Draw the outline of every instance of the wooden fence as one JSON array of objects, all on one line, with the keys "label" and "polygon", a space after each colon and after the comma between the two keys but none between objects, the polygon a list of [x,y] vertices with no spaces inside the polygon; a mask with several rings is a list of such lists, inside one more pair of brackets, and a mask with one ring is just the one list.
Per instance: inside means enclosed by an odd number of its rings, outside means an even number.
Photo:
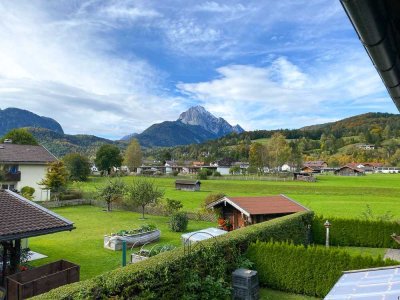
[{"label": "wooden fence", "polygon": [[[75,199],[73,200],[49,201],[37,202],[41,205],[47,208],[51,208],[68,206],[83,205],[89,205],[106,208],[105,202],[95,200],[91,199]],[[194,220],[203,221],[216,222],[217,219],[214,213],[202,212],[186,212],[189,219]],[[145,208],[145,213],[150,215],[165,216],[169,216],[161,206],[150,206]],[[141,213],[143,209],[140,207],[134,207],[126,205],[122,203],[113,203],[112,208],[116,209]]]}]

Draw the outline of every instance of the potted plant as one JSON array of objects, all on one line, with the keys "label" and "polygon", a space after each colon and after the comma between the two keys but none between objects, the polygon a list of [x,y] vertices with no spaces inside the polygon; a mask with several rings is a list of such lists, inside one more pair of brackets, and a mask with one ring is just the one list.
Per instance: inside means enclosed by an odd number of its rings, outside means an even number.
[{"label": "potted plant", "polygon": [[224,220],[225,224],[223,228],[223,229],[227,231],[231,231],[233,226],[232,225],[229,218],[227,218]]}]

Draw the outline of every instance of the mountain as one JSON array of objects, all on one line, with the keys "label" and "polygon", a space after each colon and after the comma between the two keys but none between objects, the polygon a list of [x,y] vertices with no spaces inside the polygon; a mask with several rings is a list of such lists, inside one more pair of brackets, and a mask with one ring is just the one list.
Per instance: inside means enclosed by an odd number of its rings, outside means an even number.
[{"label": "mountain", "polygon": [[233,126],[228,123],[225,119],[216,117],[206,110],[201,106],[194,106],[180,115],[177,121],[179,121],[185,124],[192,125],[197,125],[213,133],[218,137],[224,136],[233,132],[240,133],[244,131],[239,125]]},{"label": "mountain", "polygon": [[61,134],[64,134],[63,130],[61,126],[58,122],[53,119],[46,117],[40,116],[29,111],[21,109],[15,108],[7,108],[3,110],[0,109],[0,136],[2,136],[11,130],[17,128],[26,127],[45,128]]},{"label": "mountain", "polygon": [[200,126],[196,125],[191,125],[185,124],[179,121],[166,121],[158,124],[154,124],[137,136],[137,138],[142,146],[151,147],[153,146],[164,147],[179,145],[183,145],[196,143],[200,143],[204,141],[216,138],[216,135]]},{"label": "mountain", "polygon": [[138,133],[134,133],[127,135],[123,136],[120,140],[124,141],[128,141],[138,136]]},{"label": "mountain", "polygon": [[[234,132],[239,133],[244,132],[244,130],[240,125],[232,126],[227,121],[222,118],[217,118],[201,106],[195,106],[182,113],[176,121],[167,121],[152,125],[140,134],[134,135],[139,141],[142,146],[149,147],[157,146],[158,147],[164,147],[180,145],[195,144],[203,142],[211,139],[215,139],[229,134]],[[132,136],[125,136],[123,140],[129,140]]]},{"label": "mountain", "polygon": [[118,146],[122,149],[126,146],[126,142],[120,141],[113,141],[95,136],[91,135],[70,135],[53,131],[48,129],[42,128],[36,128],[30,127],[26,129],[37,139],[39,143],[45,147],[52,153],[57,157],[61,158],[63,156],[69,153],[80,153],[94,160],[95,154],[99,147],[103,144],[114,144]]}]

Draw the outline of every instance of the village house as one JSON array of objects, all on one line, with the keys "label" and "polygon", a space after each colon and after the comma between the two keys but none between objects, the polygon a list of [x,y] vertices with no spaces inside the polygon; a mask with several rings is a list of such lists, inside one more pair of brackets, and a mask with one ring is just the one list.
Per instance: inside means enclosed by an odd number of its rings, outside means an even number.
[{"label": "village house", "polygon": [[325,169],[329,166],[328,165],[326,161],[322,161],[318,160],[319,161],[307,161],[303,163],[303,168],[300,170],[303,172],[320,173]]},{"label": "village house", "polygon": [[50,199],[50,191],[42,190],[42,187],[38,183],[44,178],[47,171],[48,164],[57,160],[57,158],[42,146],[26,145],[21,145],[9,143],[0,144],[0,168],[5,171],[4,181],[0,182],[2,189],[7,189],[15,191],[19,191],[25,186],[33,187],[36,191],[33,195],[35,201],[42,201]]},{"label": "village house", "polygon": [[365,171],[362,169],[348,165],[346,165],[338,169],[334,172],[335,175],[344,176],[360,176],[365,175]]},{"label": "village house", "polygon": [[197,180],[198,181],[186,180],[176,180],[175,183],[175,187],[177,190],[192,191],[199,191],[200,189],[201,182]]},{"label": "village house", "polygon": [[237,229],[245,226],[262,222],[287,215],[302,211],[308,211],[309,209],[295,201],[284,195],[278,195],[274,196],[248,197],[228,197],[226,196],[207,205],[207,209],[219,210],[220,218],[228,220],[232,227],[232,229]]},{"label": "village house", "polygon": [[296,167],[288,163],[286,163],[282,165],[279,169],[279,171],[284,172],[291,172],[296,171]]},{"label": "village house", "polygon": [[362,163],[352,162],[354,163],[349,163],[345,165],[351,167],[360,169],[367,173],[372,173],[378,168],[383,166],[383,164],[382,163],[372,162],[360,162]]},{"label": "village house", "polygon": [[366,150],[375,150],[375,145],[369,144],[361,144],[357,146],[359,149]]},{"label": "village house", "polygon": [[229,174],[230,169],[235,161],[232,159],[228,157],[226,158],[225,158],[210,164],[211,167],[217,167],[216,170],[218,172],[222,175],[229,175],[230,173]]}]

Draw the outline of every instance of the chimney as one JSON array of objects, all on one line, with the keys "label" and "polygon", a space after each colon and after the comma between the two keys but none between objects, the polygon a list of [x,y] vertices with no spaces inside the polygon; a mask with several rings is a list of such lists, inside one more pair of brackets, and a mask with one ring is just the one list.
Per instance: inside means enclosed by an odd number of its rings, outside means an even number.
[{"label": "chimney", "polygon": [[12,139],[5,139],[4,141],[5,145],[7,142],[7,144],[11,144],[12,143]]}]

